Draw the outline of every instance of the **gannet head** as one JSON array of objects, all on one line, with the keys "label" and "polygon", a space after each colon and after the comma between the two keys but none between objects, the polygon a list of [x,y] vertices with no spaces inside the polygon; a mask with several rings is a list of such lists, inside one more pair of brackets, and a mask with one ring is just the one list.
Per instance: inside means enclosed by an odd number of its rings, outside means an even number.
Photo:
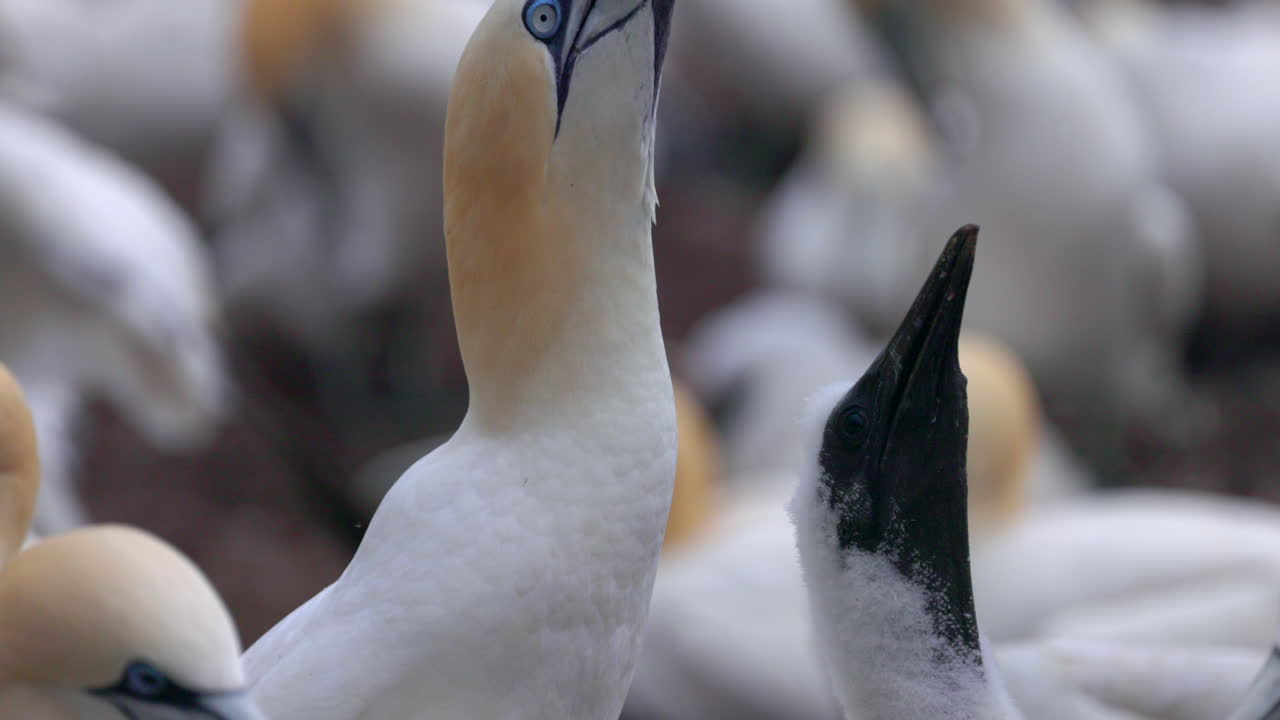
[{"label": "gannet head", "polygon": [[675,486],[663,548],[679,547],[695,538],[714,516],[719,497],[722,462],[719,438],[711,419],[695,395],[680,382],[674,384],[678,435],[678,447]]},{"label": "gannet head", "polygon": [[[504,379],[509,386],[534,370],[543,354],[569,324],[573,308],[581,312],[586,279],[621,256],[634,257],[633,243],[648,249],[655,206],[653,155],[656,104],[674,0],[497,0],[475,31],[458,65],[445,123],[444,212],[450,281],[462,355],[472,382],[472,408],[509,401],[483,397],[489,385],[474,382],[475,374]],[[647,269],[639,268],[625,282],[643,282]],[[594,313],[619,313],[601,302]]]},{"label": "gannet head", "polygon": [[30,409],[17,381],[5,366],[0,365],[0,572],[4,569],[9,559],[19,551],[30,528],[40,485],[40,472],[35,429]]},{"label": "gannet head", "polygon": [[93,718],[262,720],[262,716],[244,690],[246,683],[239,659],[241,647],[229,613],[204,575],[176,549],[144,532],[120,526],[98,526],[39,541],[17,556],[0,576],[0,715],[7,717]]},{"label": "gannet head", "polygon": [[[821,431],[816,468],[802,481],[792,505],[807,571],[818,565],[835,564],[825,572],[838,573],[855,561],[863,567],[884,567],[919,591],[934,635],[943,638],[953,657],[980,660],[978,631],[973,612],[966,509],[966,454],[968,435],[966,381],[958,362],[958,342],[965,300],[974,262],[977,228],[968,225],[953,236],[899,329],[863,376],[831,409]],[[831,562],[817,563],[815,557],[829,558]],[[848,583],[871,582],[866,577]]]},{"label": "gannet head", "polygon": [[1039,449],[1042,419],[1039,400],[1034,383],[1026,366],[1006,345],[982,335],[967,332],[960,337],[959,350],[960,364],[966,378],[969,401],[968,481],[969,485],[969,518],[977,530],[997,526],[1017,515],[1023,509],[1032,462]]},{"label": "gannet head", "polygon": [[540,200],[546,212],[579,216],[589,213],[592,201],[642,205],[651,213],[654,199],[652,165],[655,108],[674,0],[497,0],[477,29],[461,59],[449,105],[446,133],[446,203],[491,201],[505,206],[523,200]]}]

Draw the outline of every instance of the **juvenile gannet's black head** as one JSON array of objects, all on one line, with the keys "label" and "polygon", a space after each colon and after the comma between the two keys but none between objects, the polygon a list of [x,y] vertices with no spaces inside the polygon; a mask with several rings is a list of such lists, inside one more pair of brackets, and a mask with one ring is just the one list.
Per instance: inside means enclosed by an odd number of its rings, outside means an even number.
[{"label": "juvenile gannet's black head", "polygon": [[958,341],[966,295],[974,263],[977,227],[967,226],[953,235],[895,336],[854,387],[835,406],[824,426],[818,458],[819,494],[833,512],[835,539],[843,555],[855,552],[885,557],[907,580],[924,588],[929,595],[926,604],[936,629],[955,648],[977,655],[979,648],[969,569],[966,469],[968,418],[965,379],[958,362]]}]

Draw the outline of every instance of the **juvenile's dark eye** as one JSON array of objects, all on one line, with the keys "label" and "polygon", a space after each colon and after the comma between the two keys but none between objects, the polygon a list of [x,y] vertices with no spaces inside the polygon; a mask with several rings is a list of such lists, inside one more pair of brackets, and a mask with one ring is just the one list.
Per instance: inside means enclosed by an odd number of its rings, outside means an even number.
[{"label": "juvenile's dark eye", "polygon": [[165,675],[154,667],[144,662],[134,662],[127,668],[124,683],[127,690],[136,696],[142,698],[153,698],[163,693],[168,686],[169,682]]},{"label": "juvenile's dark eye", "polygon": [[852,407],[844,410],[840,415],[837,422],[837,430],[846,447],[857,448],[863,444],[868,426],[868,421],[865,411],[858,407]]}]

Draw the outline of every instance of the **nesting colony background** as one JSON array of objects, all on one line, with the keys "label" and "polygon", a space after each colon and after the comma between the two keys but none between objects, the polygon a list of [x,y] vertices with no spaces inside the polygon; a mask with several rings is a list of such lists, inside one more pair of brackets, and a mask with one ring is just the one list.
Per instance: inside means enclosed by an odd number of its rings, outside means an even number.
[{"label": "nesting colony background", "polygon": [[[1098,485],[1172,485],[1280,501],[1280,3],[1157,3],[1140,0],[988,0],[845,3],[841,0],[683,0],[677,13],[659,120],[659,219],[654,237],[663,321],[674,372],[714,418],[723,448],[704,470],[720,487],[680,519],[696,527],[744,478],[785,471],[800,458],[786,446],[805,397],[830,380],[856,377],[902,314],[949,231],[971,221],[984,228],[966,326],[1008,347],[1029,369],[1046,418],[1031,453],[1052,452],[1060,476],[1030,482],[1025,503],[1045,502]],[[453,68],[486,0],[134,0],[122,3],[0,0],[0,357],[24,382],[35,406],[53,498],[42,498],[40,530],[57,531],[88,520],[132,522],[171,540],[208,572],[240,623],[246,645],[342,572],[386,486],[463,417],[467,393],[451,320],[441,224],[441,138]],[[88,290],[70,301],[53,289],[66,282]],[[956,26],[987,53],[958,49]]]}]

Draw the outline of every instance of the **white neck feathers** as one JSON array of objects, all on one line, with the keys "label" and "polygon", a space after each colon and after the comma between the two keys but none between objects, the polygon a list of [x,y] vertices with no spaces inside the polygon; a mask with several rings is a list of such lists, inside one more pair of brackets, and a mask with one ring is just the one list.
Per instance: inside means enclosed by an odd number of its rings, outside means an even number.
[{"label": "white neck feathers", "polygon": [[797,528],[797,538],[819,644],[846,717],[870,720],[1012,720],[1019,717],[987,657],[980,664],[948,643],[928,611],[926,589],[906,577],[883,556],[855,551],[840,553],[831,514],[814,481],[802,482],[791,508]]}]

